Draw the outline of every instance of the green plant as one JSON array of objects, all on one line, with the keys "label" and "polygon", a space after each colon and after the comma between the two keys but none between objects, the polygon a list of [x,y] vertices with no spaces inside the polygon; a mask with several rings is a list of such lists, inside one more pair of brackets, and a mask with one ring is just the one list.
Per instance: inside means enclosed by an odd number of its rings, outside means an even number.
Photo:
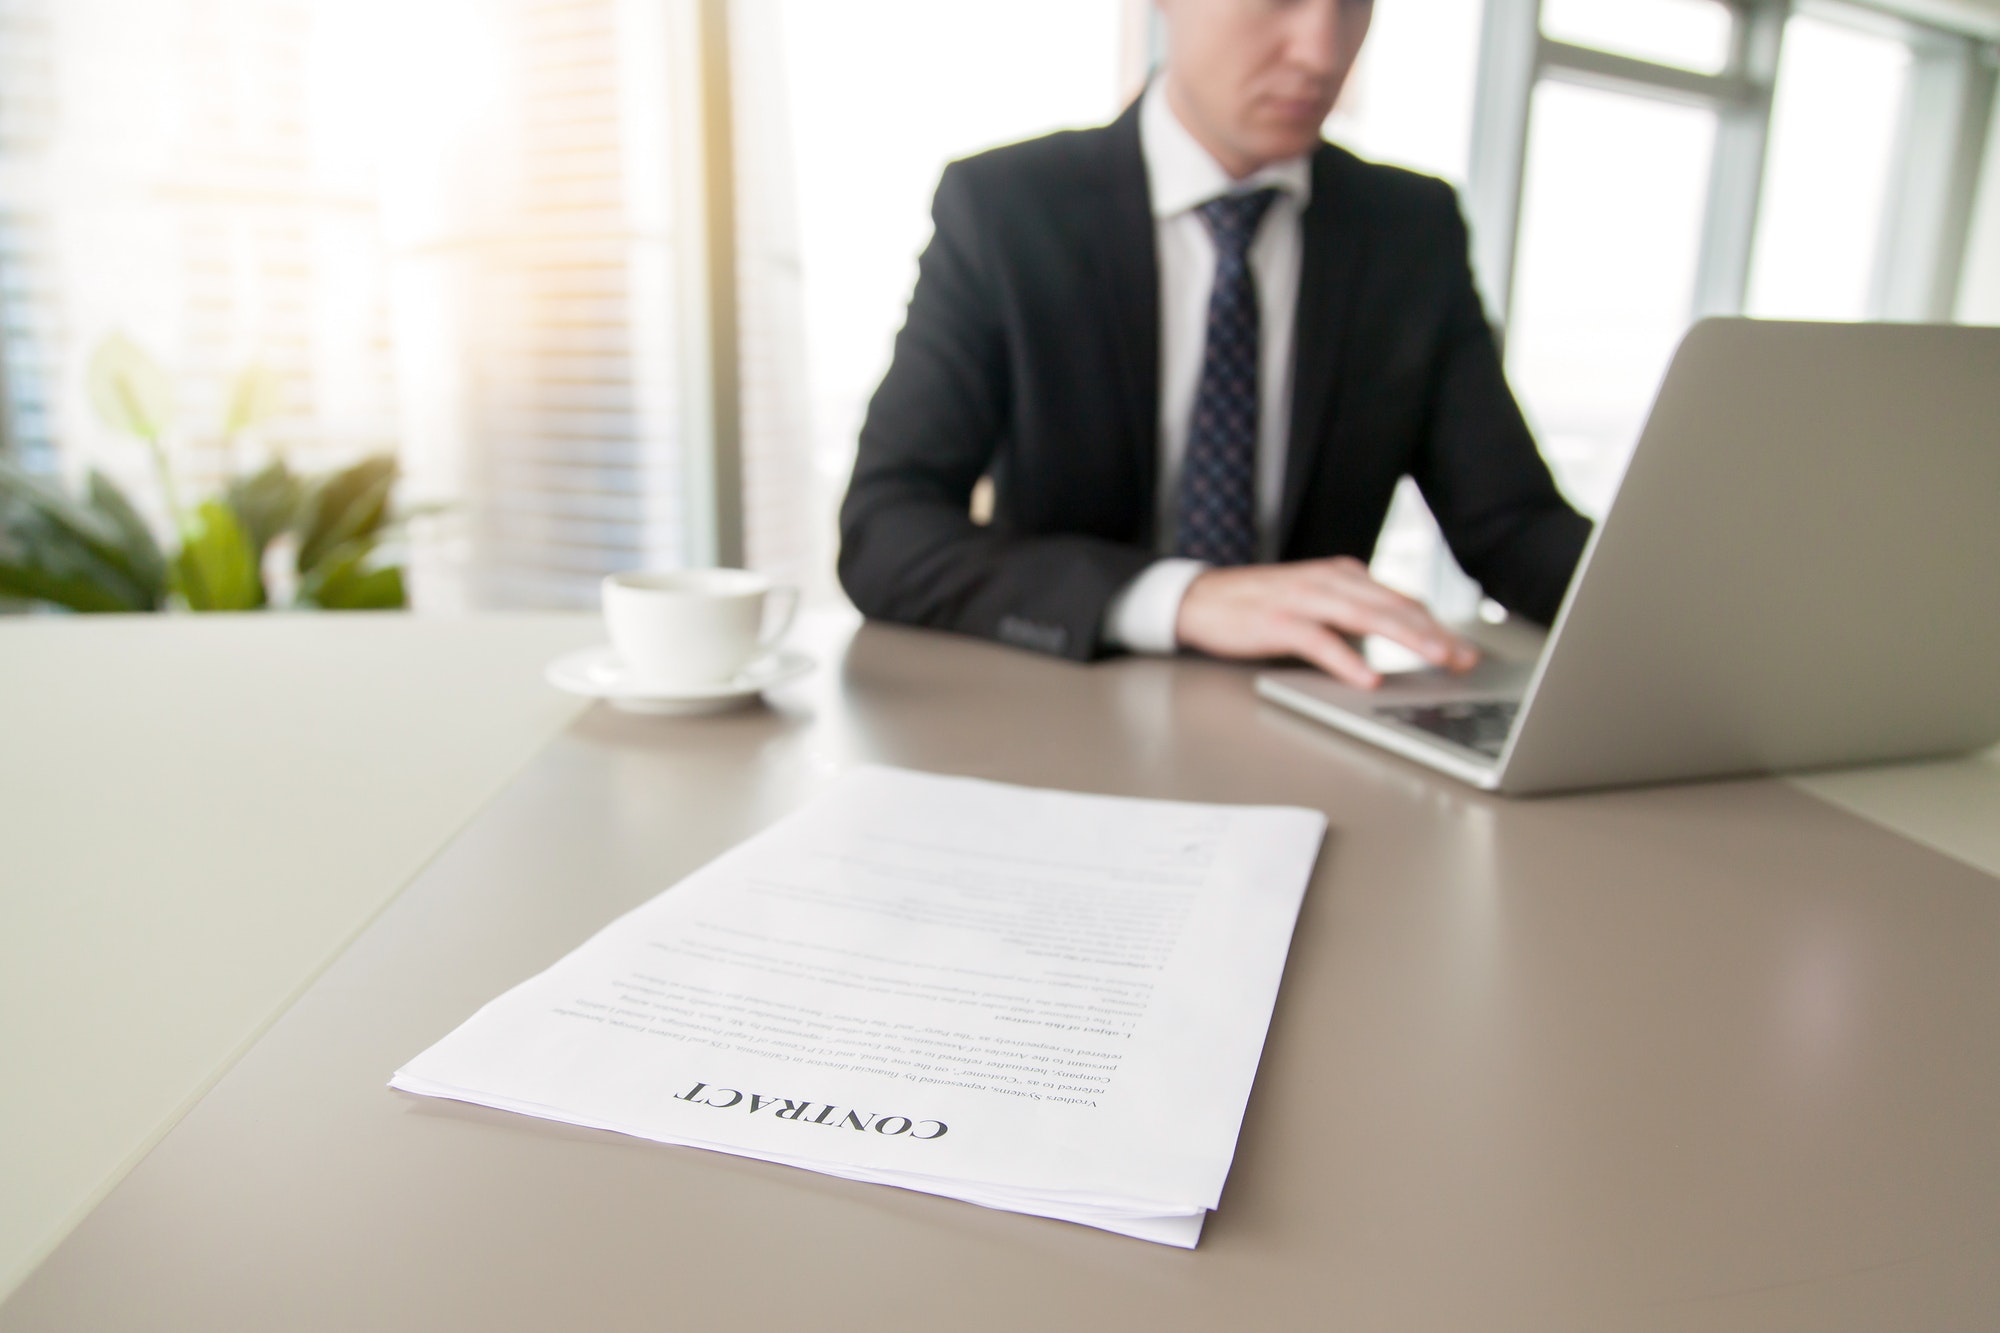
[{"label": "green plant", "polygon": [[152,611],[165,604],[168,569],[160,548],[121,491],[99,472],[91,471],[83,498],[73,498],[52,483],[33,477],[0,458],[0,596],[46,601],[82,611]]},{"label": "green plant", "polygon": [[[380,559],[380,546],[395,524],[391,500],[399,469],[391,455],[371,456],[343,469],[315,477],[295,474],[281,457],[230,481],[221,494],[185,507],[163,443],[175,415],[171,381],[131,340],[113,335],[93,355],[88,378],[89,399],[106,423],[146,444],[177,544],[167,556],[123,491],[93,468],[79,497],[0,458],[0,596],[42,601],[81,611],[155,611],[176,603],[194,611],[251,610],[271,604],[264,573],[271,545],[288,535],[295,540],[296,606],[343,610],[396,608],[407,603],[402,569]],[[232,439],[277,412],[279,385],[269,373],[253,367],[238,378],[222,434]]]}]

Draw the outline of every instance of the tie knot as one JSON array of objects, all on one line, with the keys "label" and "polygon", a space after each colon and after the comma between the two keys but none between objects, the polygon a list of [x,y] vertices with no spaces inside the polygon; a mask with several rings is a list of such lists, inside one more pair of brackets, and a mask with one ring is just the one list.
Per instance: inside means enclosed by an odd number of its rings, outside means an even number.
[{"label": "tie knot", "polygon": [[1254,191],[1222,196],[1199,206],[1197,211],[1210,232],[1219,252],[1239,257],[1245,255],[1263,216],[1279,193],[1275,187],[1265,187]]}]

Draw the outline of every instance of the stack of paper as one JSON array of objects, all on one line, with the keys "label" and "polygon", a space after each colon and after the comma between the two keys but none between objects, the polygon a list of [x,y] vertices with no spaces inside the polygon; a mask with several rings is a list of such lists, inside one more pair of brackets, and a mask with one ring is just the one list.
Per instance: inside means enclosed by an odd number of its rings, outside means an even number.
[{"label": "stack of paper", "polygon": [[500,997],[393,1077],[395,1088],[938,1194],[1191,1248],[1225,1181],[1304,887],[1325,828],[1321,814],[1295,809],[1199,805],[1059,793],[869,767],[610,926],[551,968]]}]

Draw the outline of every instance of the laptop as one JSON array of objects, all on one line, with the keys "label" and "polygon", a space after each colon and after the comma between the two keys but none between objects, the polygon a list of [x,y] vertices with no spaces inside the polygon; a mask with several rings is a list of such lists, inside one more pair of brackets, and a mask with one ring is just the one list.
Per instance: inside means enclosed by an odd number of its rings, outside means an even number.
[{"label": "laptop", "polygon": [[1522,794],[1899,760],[1973,750],[2000,741],[2000,328],[1708,319],[1689,331],[1672,360],[1612,506],[1595,531],[1539,655],[1493,655],[1464,677],[1430,669],[1389,675],[1376,691],[1355,690],[1310,669],[1269,671],[1256,679],[1263,697],[1484,789]]}]

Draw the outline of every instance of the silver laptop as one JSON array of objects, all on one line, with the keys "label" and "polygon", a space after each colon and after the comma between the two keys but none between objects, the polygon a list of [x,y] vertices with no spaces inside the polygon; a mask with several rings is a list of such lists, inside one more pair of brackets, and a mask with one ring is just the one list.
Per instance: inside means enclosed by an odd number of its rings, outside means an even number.
[{"label": "silver laptop", "polygon": [[1312,670],[1279,670],[1257,677],[1264,697],[1485,789],[1517,794],[1884,761],[1965,751],[2000,741],[2000,327],[1788,323],[1716,318],[1693,327],[1674,356],[1612,507],[1594,533],[1539,657],[1491,656],[1466,677],[1429,670],[1391,675],[1376,692],[1348,688]]}]

